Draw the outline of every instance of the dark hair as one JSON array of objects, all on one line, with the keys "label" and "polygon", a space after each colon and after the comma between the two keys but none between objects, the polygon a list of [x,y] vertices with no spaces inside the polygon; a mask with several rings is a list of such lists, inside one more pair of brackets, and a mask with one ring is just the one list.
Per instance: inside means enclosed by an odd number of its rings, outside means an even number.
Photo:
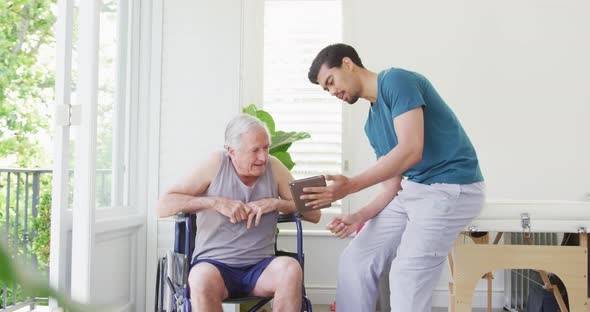
[{"label": "dark hair", "polygon": [[321,66],[325,64],[329,67],[327,68],[339,67],[342,65],[342,61],[345,56],[351,59],[353,63],[362,68],[365,68],[362,64],[361,60],[356,51],[353,47],[342,43],[336,43],[338,44],[333,44],[326,47],[320,51],[313,61],[309,70],[308,78],[313,84],[318,84],[317,77]]}]

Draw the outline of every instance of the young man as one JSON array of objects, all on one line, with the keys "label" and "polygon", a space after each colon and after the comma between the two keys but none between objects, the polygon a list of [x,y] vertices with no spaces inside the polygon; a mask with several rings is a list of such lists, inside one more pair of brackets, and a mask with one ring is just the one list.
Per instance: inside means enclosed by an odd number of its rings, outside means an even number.
[{"label": "young man", "polygon": [[[201,164],[187,177],[160,197],[158,212],[161,217],[174,215],[179,212],[197,212],[197,230],[192,265],[189,276],[189,281],[193,311],[222,311],[222,301],[228,297],[255,296],[274,296],[273,307],[275,311],[300,311],[302,295],[302,268],[294,258],[273,256],[278,212],[290,213],[296,211],[288,185],[293,179],[288,169],[277,159],[269,155],[270,137],[265,124],[252,116],[241,114],[230,121],[225,132],[225,151],[214,152],[208,160]],[[304,213],[304,219],[318,223],[320,216],[320,210]]]},{"label": "young man", "polygon": [[376,164],[354,177],[326,176],[333,182],[330,186],[306,188],[305,192],[320,193],[303,195],[302,198],[314,200],[308,205],[316,207],[334,201],[378,183],[382,182],[384,189],[375,199],[354,213],[337,217],[327,225],[329,229],[343,239],[356,230],[361,223],[368,222],[340,256],[337,295],[337,308],[338,312],[375,310],[378,280],[383,272],[389,272],[392,311],[431,312],[431,298],[447,255],[457,235],[481,210],[484,200],[484,185],[475,150],[456,116],[425,77],[417,73],[393,67],[377,73],[365,69],[355,49],[345,44],[334,44],[323,49],[314,60],[309,71],[309,80],[342,100],[354,104],[360,97],[368,100],[370,105],[365,131],[378,159]]}]

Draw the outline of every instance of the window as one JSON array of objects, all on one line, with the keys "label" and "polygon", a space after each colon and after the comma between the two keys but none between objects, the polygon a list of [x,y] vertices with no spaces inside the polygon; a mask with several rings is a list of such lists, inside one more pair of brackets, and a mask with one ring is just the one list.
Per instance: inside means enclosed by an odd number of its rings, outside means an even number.
[{"label": "window", "polygon": [[[320,87],[309,82],[307,74],[314,57],[326,45],[342,41],[342,4],[340,0],[316,1],[292,0],[266,0],[264,8],[264,29],[263,96],[264,109],[271,113],[275,120],[278,130],[295,131],[304,131],[311,134],[311,139],[296,142],[289,150],[296,165],[291,171],[296,179],[321,174],[340,174],[342,170],[342,102],[323,91]],[[327,209],[323,209],[324,213],[341,213],[341,202],[337,202]]]},{"label": "window", "polygon": [[97,107],[96,197],[96,208],[114,208],[128,205],[128,173],[126,169],[129,155],[129,123],[128,70],[127,66],[129,30],[131,18],[130,1],[124,0],[101,0],[100,12],[99,49],[99,61]]}]

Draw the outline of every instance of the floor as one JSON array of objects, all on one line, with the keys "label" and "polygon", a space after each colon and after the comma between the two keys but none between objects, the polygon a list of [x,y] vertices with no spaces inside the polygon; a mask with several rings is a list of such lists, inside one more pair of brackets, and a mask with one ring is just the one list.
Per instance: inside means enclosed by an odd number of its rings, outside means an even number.
[{"label": "floor", "polygon": [[45,306],[37,306],[34,310],[30,310],[30,307],[27,306],[20,309],[13,311],[16,312],[48,312],[50,311],[49,307]]},{"label": "floor", "polygon": [[[313,305],[313,312],[330,312],[330,306],[328,305]],[[448,309],[445,307],[438,307],[432,309],[432,312],[448,312]],[[481,309],[474,309],[471,311],[476,312],[483,312],[487,309],[483,308]],[[493,310],[493,312],[501,312],[504,310],[502,309],[496,309],[498,310]]]},{"label": "floor", "polygon": [[318,305],[312,304],[314,312],[330,312],[330,305]]},{"label": "floor", "polygon": [[[330,307],[330,305],[313,305],[313,311],[316,312],[331,312]],[[47,312],[49,311],[48,307],[37,307],[33,312],[37,311],[38,312]],[[446,308],[434,308],[433,307],[432,312],[446,312],[449,310]],[[26,307],[24,308],[16,311],[19,312],[30,312],[29,308]],[[485,309],[474,309],[471,311],[476,312],[483,312],[487,310]],[[492,310],[495,312],[500,312],[504,311],[501,309],[497,309],[499,310]]]}]

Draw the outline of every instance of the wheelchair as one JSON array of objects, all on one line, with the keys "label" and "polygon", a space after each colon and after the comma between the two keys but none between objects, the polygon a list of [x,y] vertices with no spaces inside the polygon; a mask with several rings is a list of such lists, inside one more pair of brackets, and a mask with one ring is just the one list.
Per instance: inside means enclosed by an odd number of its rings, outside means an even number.
[{"label": "wheelchair", "polygon": [[[190,269],[190,264],[195,244],[196,222],[196,214],[181,213],[176,216],[174,250],[168,252],[166,256],[159,258],[157,272],[155,312],[192,312],[190,297],[190,291],[188,283],[188,276]],[[303,272],[304,264],[302,229],[300,217],[292,214],[279,214],[278,223],[294,222],[297,230],[297,252],[292,252],[277,250],[277,239],[275,236],[275,256],[289,256],[294,258],[300,263]],[[224,300],[223,303],[238,304],[257,302],[247,312],[257,311],[273,299],[273,297],[262,297],[248,296],[250,297],[231,298]],[[312,305],[306,294],[304,284],[302,282],[302,304],[301,311],[312,312]]]}]

